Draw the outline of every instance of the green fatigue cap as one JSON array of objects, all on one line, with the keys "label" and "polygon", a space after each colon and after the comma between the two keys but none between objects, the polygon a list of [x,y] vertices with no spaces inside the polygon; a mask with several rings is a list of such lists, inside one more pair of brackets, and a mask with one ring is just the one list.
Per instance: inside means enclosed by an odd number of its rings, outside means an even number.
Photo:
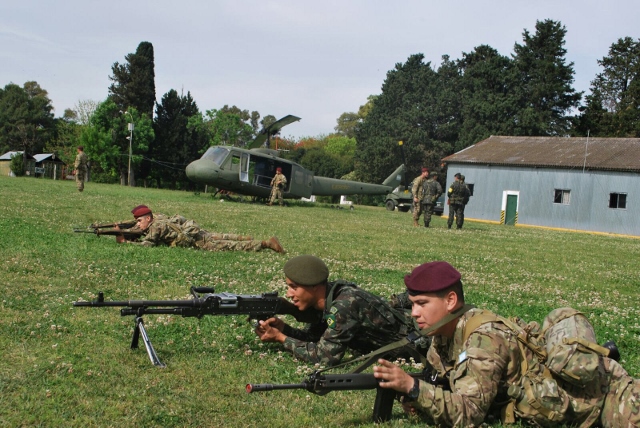
[{"label": "green fatigue cap", "polygon": [[310,255],[301,255],[291,259],[285,264],[284,269],[285,276],[298,285],[309,286],[323,283],[328,279],[329,271],[325,263],[318,257]]}]

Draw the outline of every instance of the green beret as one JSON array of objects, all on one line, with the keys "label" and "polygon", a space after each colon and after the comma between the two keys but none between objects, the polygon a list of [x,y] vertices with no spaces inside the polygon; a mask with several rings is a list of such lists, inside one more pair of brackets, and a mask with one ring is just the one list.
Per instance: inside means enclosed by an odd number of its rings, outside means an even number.
[{"label": "green beret", "polygon": [[285,264],[284,269],[285,276],[298,285],[309,286],[315,285],[323,283],[328,279],[329,271],[325,263],[318,257],[310,255],[301,255],[291,259]]}]

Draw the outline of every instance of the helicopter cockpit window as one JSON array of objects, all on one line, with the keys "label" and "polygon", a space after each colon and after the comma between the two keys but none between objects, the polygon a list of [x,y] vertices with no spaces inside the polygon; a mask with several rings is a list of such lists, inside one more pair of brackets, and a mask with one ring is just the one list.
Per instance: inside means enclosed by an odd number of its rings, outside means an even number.
[{"label": "helicopter cockpit window", "polygon": [[219,166],[221,166],[225,160],[229,153],[228,149],[221,147],[210,147],[205,153],[202,157],[202,159],[207,159],[212,161]]}]

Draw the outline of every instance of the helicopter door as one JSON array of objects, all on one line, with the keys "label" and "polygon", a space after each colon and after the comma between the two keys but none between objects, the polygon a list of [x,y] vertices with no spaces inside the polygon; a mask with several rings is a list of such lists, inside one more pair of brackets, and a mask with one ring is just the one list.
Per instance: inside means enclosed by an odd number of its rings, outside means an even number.
[{"label": "helicopter door", "polygon": [[240,181],[247,183],[248,183],[249,179],[249,164],[250,164],[249,160],[250,158],[248,153],[242,153],[241,158],[241,162],[239,176]]}]

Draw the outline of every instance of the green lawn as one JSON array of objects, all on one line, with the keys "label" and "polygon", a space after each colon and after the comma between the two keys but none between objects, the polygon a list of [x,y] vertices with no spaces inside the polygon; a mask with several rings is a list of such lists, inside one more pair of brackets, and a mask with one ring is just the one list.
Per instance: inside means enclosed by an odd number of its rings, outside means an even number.
[{"label": "green lawn", "polygon": [[[73,308],[72,301],[94,299],[99,290],[110,300],[188,298],[189,286],[214,286],[219,292],[252,293],[286,290],[281,269],[289,256],[312,253],[326,260],[332,277],[350,280],[384,297],[403,290],[403,276],[421,262],[446,259],[462,272],[467,301],[505,315],[540,321],[553,307],[570,306],[585,312],[595,327],[600,343],[612,339],[618,343],[626,369],[633,375],[640,376],[640,296],[640,241],[636,239],[483,224],[467,222],[463,231],[447,230],[445,220],[436,217],[430,229],[412,227],[411,214],[357,206],[354,211],[295,203],[286,208],[244,203],[219,202],[208,195],[87,183],[84,194],[76,191],[74,182],[0,177],[0,249],[3,260],[0,270],[3,293],[0,305],[0,424],[4,426],[196,427],[215,426],[369,426],[375,391],[336,392],[320,397],[301,391],[282,391],[250,395],[245,392],[245,383],[298,383],[311,368],[278,351],[277,345],[261,345],[243,317],[178,318],[167,316],[146,316],[146,327],[165,369],[152,367],[144,349],[129,350],[133,318],[120,316],[117,308]],[[114,238],[72,233],[74,227],[131,218],[130,209],[142,202],[167,215],[182,214],[209,230],[248,234],[262,240],[276,234],[288,252],[285,256],[271,251],[214,253],[178,248],[146,248],[116,244]],[[406,418],[397,404],[391,426],[423,426],[422,422]]]}]

